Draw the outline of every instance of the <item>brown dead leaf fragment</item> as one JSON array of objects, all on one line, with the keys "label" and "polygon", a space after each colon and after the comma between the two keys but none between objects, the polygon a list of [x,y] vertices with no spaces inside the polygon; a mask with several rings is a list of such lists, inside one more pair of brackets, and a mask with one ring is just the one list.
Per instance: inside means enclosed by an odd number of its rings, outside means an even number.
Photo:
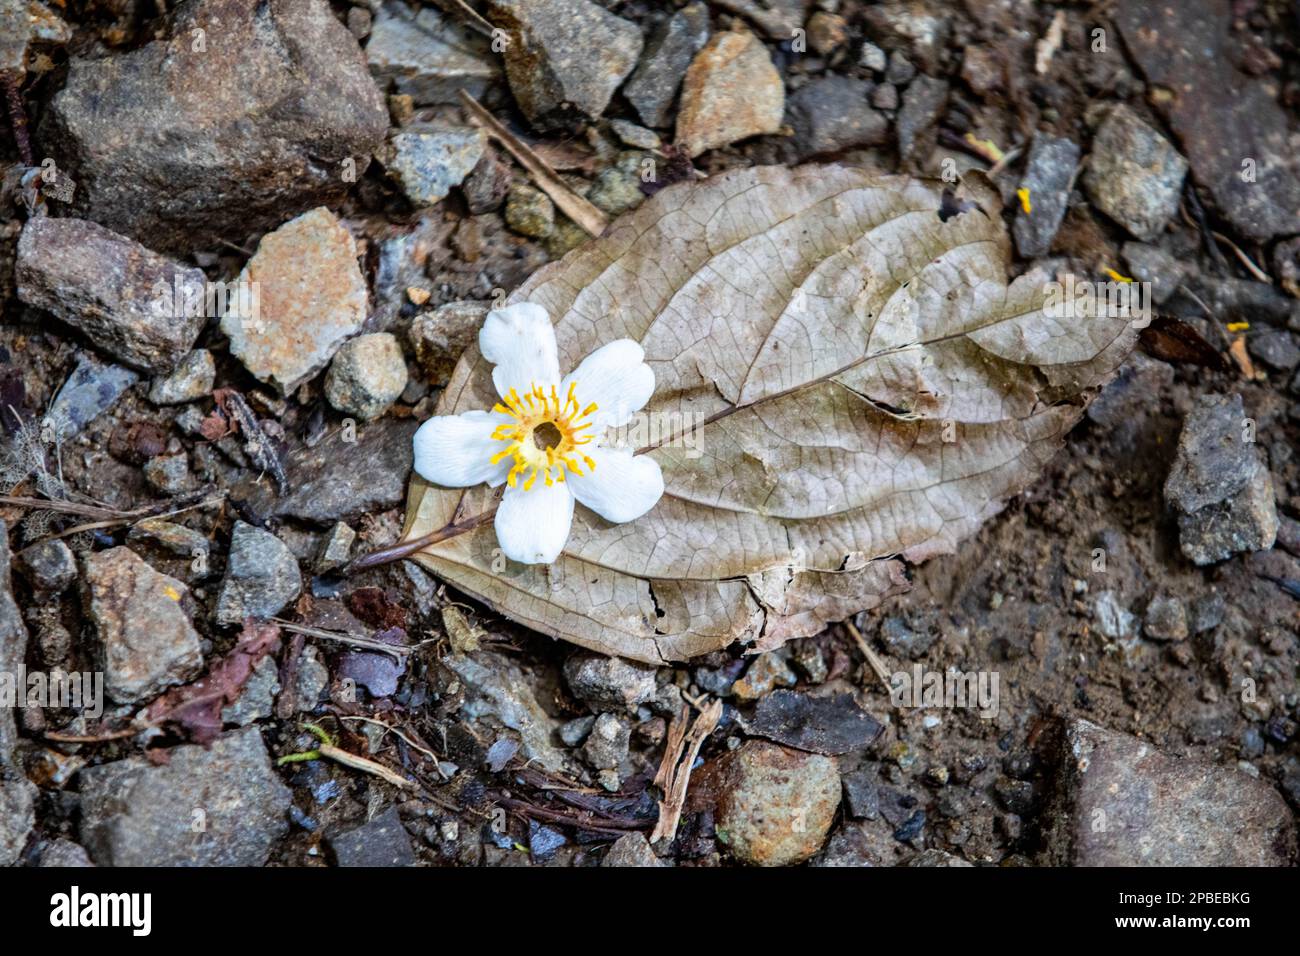
[{"label": "brown dead leaf fragment", "polygon": [[[649,662],[686,659],[742,640],[766,647],[815,632],[905,586],[900,563],[949,552],[1037,477],[1082,413],[1084,390],[1101,382],[1130,352],[1137,335],[1126,319],[1062,317],[1049,311],[1047,277],[1032,273],[1007,284],[1011,250],[994,191],[974,176],[954,196],[961,211],[941,219],[943,185],[835,165],[741,169],[662,190],[596,240],[538,271],[507,300],[540,304],[555,322],[561,368],[568,369],[603,344],[626,336],[639,342],[656,377],[656,394],[617,440],[656,458],[667,490],[655,508],[637,521],[613,526],[579,506],[564,554],[551,566],[501,565],[492,521],[493,489],[440,489],[416,477],[410,487],[405,539],[439,532],[417,559],[442,578],[530,628],[606,653]],[[497,399],[488,365],[473,346],[461,359],[436,409],[440,416],[491,407]]]},{"label": "brown dead leaf fragment", "polygon": [[883,725],[859,706],[851,694],[815,696],[791,690],[778,689],[760,699],[747,725],[750,732],[790,747],[826,755],[838,755],[865,748],[883,732]]},{"label": "brown dead leaf fragment", "polygon": [[255,414],[242,394],[234,389],[224,388],[213,391],[213,397],[228,420],[236,425],[244,440],[244,450],[255,465],[270,476],[275,483],[279,494],[283,496],[289,494],[289,484],[279,452],[271,439],[267,436]]},{"label": "brown dead leaf fragment", "polygon": [[209,744],[220,736],[222,729],[222,709],[237,700],[257,664],[264,657],[280,650],[280,630],[276,625],[249,619],[245,623],[237,644],[226,656],[211,667],[206,675],[190,684],[172,689],[149,705],[144,714],[147,723],[169,727],[195,743]]},{"label": "brown dead leaf fragment", "polygon": [[659,818],[649,840],[653,843],[665,839],[671,842],[675,835],[684,806],[694,764],[705,740],[716,728],[722,716],[723,709],[721,700],[715,700],[703,707],[687,733],[688,710],[684,707],[682,713],[674,720],[670,730],[663,760],[654,781],[664,792],[664,797],[659,802]]},{"label": "brown dead leaf fragment", "polygon": [[370,627],[380,630],[409,627],[409,611],[389,597],[383,589],[376,587],[365,587],[357,589],[347,596],[348,608],[354,615]]},{"label": "brown dead leaf fragment", "polygon": [[1221,354],[1193,328],[1185,322],[1169,317],[1158,316],[1154,318],[1149,326],[1140,331],[1140,340],[1143,350],[1149,355],[1172,364],[1187,364],[1205,367],[1220,371],[1227,371],[1230,367]]}]

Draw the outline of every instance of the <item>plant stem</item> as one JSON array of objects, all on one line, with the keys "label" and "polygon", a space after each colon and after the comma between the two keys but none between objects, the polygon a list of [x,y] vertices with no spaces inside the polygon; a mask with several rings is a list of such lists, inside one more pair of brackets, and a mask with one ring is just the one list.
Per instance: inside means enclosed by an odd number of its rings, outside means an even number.
[{"label": "plant stem", "polygon": [[430,546],[475,529],[495,515],[496,508],[494,507],[461,522],[454,522],[420,537],[400,542],[372,552],[356,559],[345,568],[345,573],[349,574],[408,557]]}]

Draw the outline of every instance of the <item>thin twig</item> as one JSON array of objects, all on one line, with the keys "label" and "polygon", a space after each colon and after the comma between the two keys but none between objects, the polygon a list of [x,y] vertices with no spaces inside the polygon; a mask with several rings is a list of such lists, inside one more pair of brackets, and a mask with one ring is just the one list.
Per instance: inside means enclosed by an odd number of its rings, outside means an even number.
[{"label": "thin twig", "polygon": [[1212,230],[1211,234],[1214,239],[1227,245],[1234,253],[1243,266],[1258,281],[1271,285],[1273,281],[1270,275],[1262,269],[1234,242],[1228,237],[1217,231]]},{"label": "thin twig", "polygon": [[414,742],[410,737],[394,726],[374,718],[357,715],[340,715],[338,719],[345,721],[359,721],[382,727],[387,731],[392,733],[414,749],[429,758],[433,763],[440,777],[445,781],[451,778],[443,770],[438,756],[430,750]]},{"label": "thin twig", "polygon": [[351,753],[331,744],[322,742],[316,749],[322,757],[328,758],[353,769],[377,776],[393,785],[402,789],[418,789],[418,784],[406,779],[382,764]]},{"label": "thin twig", "polygon": [[882,659],[874,651],[851,619],[846,619],[843,623],[871,668],[888,691],[890,687],[889,674]]},{"label": "thin twig", "polygon": [[297,624],[278,618],[270,618],[271,622],[289,632],[302,634],[306,636],[335,641],[373,651],[389,654],[399,659],[409,654],[419,646],[394,645],[345,633],[326,630]]},{"label": "thin twig", "polygon": [[539,186],[565,214],[593,237],[600,237],[608,226],[608,220],[603,212],[568,187],[551,167],[526,144],[507,129],[467,92],[462,89],[459,93],[461,101],[470,114],[472,119],[484,127],[491,137],[497,140],[528,172]]},{"label": "thin twig", "polygon": [[54,731],[46,731],[41,735],[46,739],[62,743],[89,744],[101,743],[128,738],[149,729],[153,724],[134,724],[128,728],[99,735],[89,735],[67,734]]}]

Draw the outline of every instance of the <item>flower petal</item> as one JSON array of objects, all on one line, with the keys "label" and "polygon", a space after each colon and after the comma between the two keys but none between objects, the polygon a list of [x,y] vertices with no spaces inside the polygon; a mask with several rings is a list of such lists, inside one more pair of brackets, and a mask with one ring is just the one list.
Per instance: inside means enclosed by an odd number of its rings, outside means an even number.
[{"label": "flower petal", "polygon": [[562,381],[560,395],[567,394],[570,382],[577,382],[576,396],[583,405],[594,402],[599,406],[592,419],[597,434],[605,428],[621,426],[647,403],[654,391],[655,379],[653,371],[644,362],[644,349],[632,339],[621,339],[606,344],[590,354]]},{"label": "flower petal", "polygon": [[541,306],[524,302],[489,312],[479,335],[480,350],[485,359],[494,365],[493,382],[499,394],[505,398],[513,388],[523,395],[534,383],[548,389],[560,380],[555,335],[549,316]]},{"label": "flower petal", "polygon": [[494,466],[490,459],[506,447],[506,443],[492,439],[491,435],[498,426],[512,420],[503,415],[477,410],[450,416],[436,416],[423,423],[414,435],[414,470],[429,482],[448,487],[466,487],[486,482],[498,486],[504,479],[514,461],[508,457]]},{"label": "flower petal", "polygon": [[616,523],[631,521],[644,515],[657,503],[664,491],[664,482],[659,464],[647,455],[634,455],[631,449],[595,447],[587,451],[596,464],[594,470],[585,470],[582,476],[570,474],[567,481],[578,501],[607,520]]},{"label": "flower petal", "polygon": [[540,482],[527,492],[520,487],[507,487],[495,517],[495,528],[500,548],[509,559],[524,564],[550,564],[558,558],[569,535],[574,507],[574,497],[565,481],[548,486]]}]

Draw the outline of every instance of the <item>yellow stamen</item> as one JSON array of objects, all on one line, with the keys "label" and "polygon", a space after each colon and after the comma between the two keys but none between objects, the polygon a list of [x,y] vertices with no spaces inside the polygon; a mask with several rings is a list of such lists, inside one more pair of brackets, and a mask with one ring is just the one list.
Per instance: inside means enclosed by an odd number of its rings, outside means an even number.
[{"label": "yellow stamen", "polygon": [[[580,456],[589,472],[595,468],[595,462],[588,456],[578,454],[577,449],[594,441],[594,436],[581,434],[595,427],[589,417],[599,409],[597,403],[590,403],[584,408],[577,397],[578,383],[572,381],[562,399],[558,386],[552,384],[549,389],[537,383],[531,383],[522,396],[513,388],[492,408],[495,413],[512,419],[497,426],[490,437],[494,440],[505,442],[505,447],[489,458],[493,466],[510,457],[514,462],[506,478],[508,487],[529,490],[536,484],[539,473],[547,487],[567,480],[567,472],[583,476],[576,459]],[[537,433],[542,425],[550,425],[544,443]]]}]

